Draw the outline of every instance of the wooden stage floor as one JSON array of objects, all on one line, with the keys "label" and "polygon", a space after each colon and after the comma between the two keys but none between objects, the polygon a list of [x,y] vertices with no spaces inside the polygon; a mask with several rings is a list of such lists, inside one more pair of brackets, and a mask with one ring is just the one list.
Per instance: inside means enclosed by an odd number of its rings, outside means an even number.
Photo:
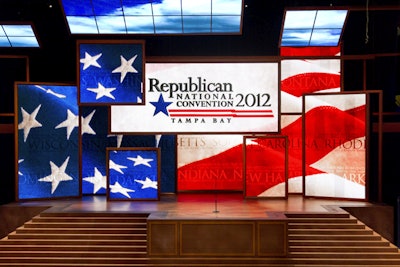
[{"label": "wooden stage floor", "polygon": [[180,218],[231,219],[244,219],[248,218],[267,219],[281,213],[302,212],[306,213],[325,212],[332,212],[337,213],[344,212],[340,207],[365,207],[373,205],[364,201],[337,200],[312,198],[306,198],[301,195],[291,195],[286,199],[244,199],[242,193],[221,193],[215,194],[177,193],[179,194],[162,195],[159,201],[107,201],[106,196],[83,196],[83,198],[54,200],[28,201],[8,204],[8,205],[27,206],[46,206],[50,207],[47,211],[58,212],[131,212],[157,214],[162,213],[165,218]]}]

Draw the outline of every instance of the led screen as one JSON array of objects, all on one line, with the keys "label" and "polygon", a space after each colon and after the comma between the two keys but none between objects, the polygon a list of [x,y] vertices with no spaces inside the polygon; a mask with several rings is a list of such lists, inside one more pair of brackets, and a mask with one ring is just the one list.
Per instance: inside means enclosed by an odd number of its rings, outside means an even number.
[{"label": "led screen", "polygon": [[129,147],[156,147],[160,148],[162,157],[161,160],[161,182],[163,192],[175,192],[176,160],[176,154],[175,137],[167,135],[116,135],[108,133],[108,106],[80,106],[81,126],[81,141],[80,145],[81,153],[81,160],[82,194],[89,195],[106,194],[106,159],[107,147],[114,147],[118,148]]},{"label": "led screen", "polygon": [[158,148],[109,148],[107,151],[107,165],[108,189],[107,194],[108,200],[159,200],[159,175],[160,171],[159,150]]},{"label": "led screen", "polygon": [[347,10],[289,10],[285,12],[284,28],[282,32],[281,41],[281,46],[337,46],[339,42],[344,24],[347,16]]},{"label": "led screen", "polygon": [[283,136],[266,136],[252,137],[244,136],[244,176],[245,184],[244,197],[256,197],[260,198],[267,197],[278,197],[282,198],[287,196],[287,180],[288,176],[287,167],[287,148],[288,144],[287,137]]},{"label": "led screen", "polygon": [[[302,115],[292,114],[290,115],[281,115],[281,134],[287,137],[288,155],[288,193],[303,193],[303,175],[302,171],[303,165],[303,158],[302,151],[303,147],[302,132]],[[304,145],[308,146],[308,142]]]},{"label": "led screen", "polygon": [[113,42],[111,41],[97,41],[93,42],[79,41],[78,43],[79,49],[78,53],[79,57],[79,104],[118,104],[122,103],[129,104],[142,103],[143,96],[144,64],[144,43],[140,41]]},{"label": "led screen", "polygon": [[306,196],[313,196],[339,198],[366,199],[366,94],[362,93],[350,93],[348,94],[317,94],[304,96],[305,106],[303,118],[303,129],[305,146],[304,151],[305,158],[303,160],[304,164],[305,182],[304,187]]},{"label": "led screen", "polygon": [[27,199],[67,197],[80,196],[79,167],[78,134],[79,123],[78,118],[77,91],[76,86],[40,84],[21,84],[16,84],[17,96],[16,112],[18,119],[17,132],[18,150],[18,199]]},{"label": "led screen", "polygon": [[241,29],[242,0],[152,0],[110,0],[106,1],[102,0],[62,0],[62,5],[71,34],[188,34],[215,33],[219,34],[223,33],[236,34],[240,33]]},{"label": "led screen", "polygon": [[185,63],[179,64],[167,63],[163,64],[149,63],[146,66],[146,104],[139,106],[129,106],[125,105],[111,106],[111,132],[158,133],[255,133],[278,132],[278,63]]},{"label": "led screen", "polygon": [[0,47],[40,47],[38,42],[35,34],[31,25],[0,25]]},{"label": "led screen", "polygon": [[334,92],[338,92],[341,90],[340,59],[322,59],[306,60],[308,59],[301,60],[289,59],[281,61],[281,112],[296,112],[300,113],[302,110],[302,95],[308,93]]},{"label": "led screen", "polygon": [[243,191],[243,136],[239,135],[177,135],[177,187],[178,191],[224,190]]}]

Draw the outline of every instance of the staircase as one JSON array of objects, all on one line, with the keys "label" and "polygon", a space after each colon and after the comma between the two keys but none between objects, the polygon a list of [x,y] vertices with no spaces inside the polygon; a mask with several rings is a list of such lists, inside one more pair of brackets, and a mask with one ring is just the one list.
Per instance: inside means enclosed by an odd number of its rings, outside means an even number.
[{"label": "staircase", "polygon": [[289,256],[299,262],[307,262],[308,265],[314,264],[332,266],[400,266],[400,254],[398,248],[347,213],[342,213],[334,214],[330,213],[302,214],[290,213],[285,215],[289,218],[288,228],[289,252]]},{"label": "staircase", "polygon": [[288,213],[288,240],[289,252],[287,257],[266,258],[258,257],[169,257],[147,258],[147,226],[146,221],[149,214],[121,213],[53,213],[45,212],[37,216],[0,241],[0,266],[38,267],[63,266],[93,266],[102,267],[111,266],[115,267],[130,266],[176,267],[183,266],[263,266],[288,267],[292,266],[301,267],[309,266],[326,267],[359,267],[372,266],[377,267],[400,266],[400,254],[398,248],[380,236],[353,217],[346,213],[333,214],[329,213],[302,214],[298,213]]},{"label": "staircase", "polygon": [[147,245],[147,214],[123,213],[42,213],[0,241],[0,266],[17,266],[21,267],[30,266],[129,266],[142,266],[146,263]]}]

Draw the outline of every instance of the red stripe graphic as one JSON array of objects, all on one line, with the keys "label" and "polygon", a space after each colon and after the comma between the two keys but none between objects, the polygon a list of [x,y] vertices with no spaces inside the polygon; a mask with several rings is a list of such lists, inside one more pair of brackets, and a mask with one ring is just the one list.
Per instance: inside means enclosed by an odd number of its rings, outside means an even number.
[{"label": "red stripe graphic", "polygon": [[340,74],[336,74],[324,73],[314,72],[316,73],[303,73],[291,76],[285,79],[281,83],[281,90],[297,97],[301,96],[305,93],[311,93],[328,89],[339,88],[340,86]]},{"label": "red stripe graphic", "polygon": [[210,109],[204,110],[206,109],[170,109],[169,111],[171,117],[216,117],[214,116],[223,117],[240,117],[244,118],[244,117],[248,118],[255,117],[253,118],[262,117],[274,117],[271,110],[242,110],[228,109],[224,110]]}]

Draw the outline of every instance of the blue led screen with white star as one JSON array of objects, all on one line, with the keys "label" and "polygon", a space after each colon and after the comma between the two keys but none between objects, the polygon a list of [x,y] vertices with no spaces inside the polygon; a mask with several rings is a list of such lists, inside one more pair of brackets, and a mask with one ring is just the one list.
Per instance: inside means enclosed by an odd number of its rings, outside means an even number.
[{"label": "blue led screen with white star", "polygon": [[243,0],[61,0],[62,6],[71,34],[76,34],[189,34],[239,34],[241,31],[243,4]]},{"label": "blue led screen with white star", "polygon": [[108,154],[108,189],[107,196],[109,200],[159,200],[159,177],[160,171],[159,152],[159,148],[128,148],[114,149],[110,148],[107,150]]},{"label": "blue led screen with white star", "polygon": [[79,167],[78,132],[79,122],[78,118],[77,87],[66,85],[36,84],[16,83],[17,96],[16,113],[18,117],[18,147],[17,151],[18,157],[18,199],[32,199],[69,197],[80,196]]},{"label": "blue led screen with white star", "polygon": [[108,108],[105,106],[80,106],[81,126],[81,156],[82,166],[81,170],[82,184],[82,194],[87,195],[106,195],[106,157],[107,147],[155,147],[158,143],[154,135],[118,135],[108,134]]},{"label": "blue led screen with white star", "polygon": [[78,87],[79,93],[79,104],[141,104],[143,99],[144,65],[144,43],[139,41],[125,42],[127,43],[104,42],[88,43],[83,41],[79,41],[79,68],[79,83]]}]

